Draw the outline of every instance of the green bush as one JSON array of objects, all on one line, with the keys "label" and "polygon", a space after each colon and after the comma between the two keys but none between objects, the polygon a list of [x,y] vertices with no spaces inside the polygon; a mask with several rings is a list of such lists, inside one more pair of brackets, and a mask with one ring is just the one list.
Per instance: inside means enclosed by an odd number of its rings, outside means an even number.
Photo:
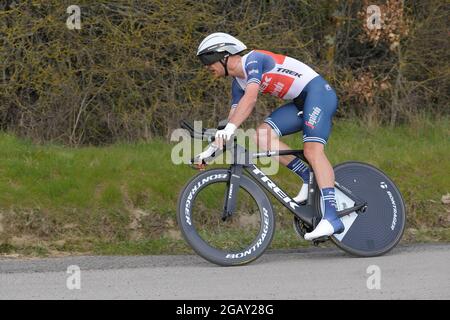
[{"label": "green bush", "polygon": [[[57,141],[74,145],[110,143],[119,140],[149,139],[154,136],[167,136],[177,125],[180,118],[209,120],[210,126],[228,113],[230,80],[214,80],[200,65],[194,54],[201,39],[209,33],[218,31],[229,32],[239,37],[251,48],[265,49],[293,56],[312,66],[327,78],[337,90],[341,101],[338,117],[359,117],[370,124],[389,122],[393,125],[425,112],[437,114],[448,113],[449,91],[449,70],[448,3],[436,0],[426,1],[405,1],[405,6],[384,5],[384,1],[378,1],[382,7],[386,25],[391,28],[379,39],[364,28],[366,3],[359,1],[298,1],[294,0],[236,1],[202,1],[182,0],[160,1],[76,1],[81,9],[81,30],[69,30],[66,26],[67,8],[73,2],[59,0],[15,1],[8,0],[0,2],[0,128],[40,141]],[[263,97],[251,118],[259,122],[269,111],[282,103],[269,97]],[[399,44],[392,48],[398,37]]]}]

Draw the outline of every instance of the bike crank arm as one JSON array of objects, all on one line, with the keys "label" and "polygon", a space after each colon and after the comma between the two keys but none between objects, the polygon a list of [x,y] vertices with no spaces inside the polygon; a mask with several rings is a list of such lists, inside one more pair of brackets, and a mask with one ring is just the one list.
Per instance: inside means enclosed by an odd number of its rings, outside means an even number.
[{"label": "bike crank arm", "polygon": [[367,207],[367,203],[361,203],[363,204],[358,204],[350,208],[345,209],[337,212],[338,217],[341,218],[353,212],[358,213],[363,213],[366,211]]}]

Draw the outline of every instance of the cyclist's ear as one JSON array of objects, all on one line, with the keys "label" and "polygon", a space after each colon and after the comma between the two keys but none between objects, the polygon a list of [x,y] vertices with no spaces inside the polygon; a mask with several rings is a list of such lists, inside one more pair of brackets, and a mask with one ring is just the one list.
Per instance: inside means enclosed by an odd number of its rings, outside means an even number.
[{"label": "cyclist's ear", "polygon": [[224,129],[228,122],[228,119],[224,119],[220,121],[219,122],[217,129],[220,130]]}]

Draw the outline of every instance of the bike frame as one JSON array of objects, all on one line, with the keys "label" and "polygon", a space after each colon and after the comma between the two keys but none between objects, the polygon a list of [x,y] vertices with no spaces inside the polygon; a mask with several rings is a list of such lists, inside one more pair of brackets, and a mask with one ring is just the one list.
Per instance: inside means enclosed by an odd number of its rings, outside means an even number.
[{"label": "bike frame", "polygon": [[[222,218],[225,220],[227,216],[231,216],[235,208],[237,196],[232,190],[238,190],[240,177],[244,170],[267,191],[271,194],[292,213],[309,227],[315,227],[320,220],[317,214],[317,208],[315,192],[317,191],[317,185],[314,173],[310,166],[310,180],[308,184],[308,197],[305,204],[301,205],[297,203],[271,179],[266,175],[254,164],[249,160],[256,158],[287,155],[293,155],[297,156],[308,165],[310,165],[304,156],[303,150],[288,150],[270,151],[259,153],[250,154],[245,148],[237,144],[235,137],[232,150],[233,157],[233,163],[230,167],[230,176],[224,209]],[[353,207],[337,212],[338,216],[342,217],[353,212],[363,212],[368,205],[349,190],[338,183],[334,186],[355,202]]]},{"label": "bike frame", "polygon": [[[223,151],[230,150],[232,154],[232,163],[229,169],[230,173],[230,177],[227,186],[227,191],[225,195],[225,202],[223,210],[222,219],[225,220],[232,215],[236,207],[237,195],[233,190],[239,190],[240,178],[245,170],[251,178],[271,194],[292,213],[299,219],[308,226],[314,228],[320,220],[317,214],[316,194],[317,186],[314,173],[306,158],[304,157],[303,150],[286,150],[270,151],[250,154],[247,149],[237,143],[235,136],[224,148]],[[285,155],[293,155],[297,156],[310,167],[310,180],[308,184],[308,197],[305,204],[301,205],[297,203],[284,191],[274,182],[261,171],[251,160],[256,158],[276,156],[282,156]],[[342,217],[353,212],[360,213],[364,212],[367,207],[367,203],[355,195],[348,189],[336,182],[334,186],[355,202],[353,207],[337,212],[338,216]],[[208,130],[205,130],[201,133],[195,131],[189,123],[182,121],[181,126],[189,131],[192,137],[202,139],[207,138],[211,143],[215,138],[210,134],[208,139]],[[212,159],[218,156],[218,152],[210,158]]]}]

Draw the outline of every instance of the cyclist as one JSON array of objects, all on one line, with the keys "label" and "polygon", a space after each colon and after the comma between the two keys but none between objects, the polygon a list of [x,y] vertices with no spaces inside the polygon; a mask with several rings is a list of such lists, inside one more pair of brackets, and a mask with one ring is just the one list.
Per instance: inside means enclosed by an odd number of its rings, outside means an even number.
[{"label": "cyclist", "polygon": [[[337,209],[334,184],[334,171],[324,152],[324,148],[331,130],[333,116],[337,108],[338,100],[335,92],[327,82],[309,66],[293,58],[263,50],[254,50],[242,56],[239,54],[248,48],[241,41],[226,33],[214,33],[207,36],[198,46],[197,57],[215,77],[233,76],[231,109],[226,127],[216,133],[216,146],[211,146],[204,153],[208,154],[223,146],[223,142],[229,140],[236,130],[250,115],[256,103],[259,92],[270,94],[289,101],[272,112],[257,129],[255,139],[257,145],[264,150],[270,150],[272,145],[279,146],[279,150],[286,150],[290,147],[278,139],[281,136],[303,131],[304,155],[314,170],[325,208],[324,216],[313,231],[305,234],[305,239],[310,240],[343,232],[344,226],[336,213]],[[299,203],[306,200],[310,172],[308,167],[297,157],[289,155],[277,157],[279,161],[301,177],[303,184],[298,196],[293,199]]]}]

